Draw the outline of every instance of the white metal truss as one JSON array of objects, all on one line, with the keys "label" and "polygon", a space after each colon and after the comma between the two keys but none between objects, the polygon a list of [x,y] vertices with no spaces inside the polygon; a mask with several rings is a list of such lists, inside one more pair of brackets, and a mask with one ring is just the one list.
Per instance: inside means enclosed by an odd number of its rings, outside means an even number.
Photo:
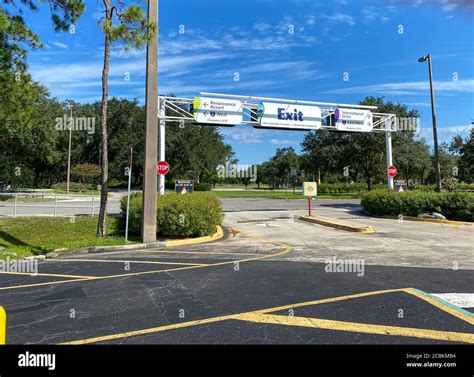
[{"label": "white metal truss", "polygon": [[[377,108],[376,106],[371,106],[347,104],[321,102],[298,100],[274,98],[247,96],[234,95],[215,93],[199,92],[199,96],[233,99],[242,101],[242,110],[244,117],[242,124],[255,127],[259,127],[259,123],[257,120],[257,107],[262,101],[280,103],[286,103],[318,106],[321,110],[322,119],[328,118],[329,115],[333,114],[336,108],[351,109],[368,110],[372,111],[373,119],[373,131],[378,132],[392,132],[397,131],[395,114],[391,114],[374,112]],[[158,116],[160,120],[171,121],[195,122],[192,110],[193,98],[161,96],[158,98],[165,110],[174,111],[173,115],[162,115]],[[320,128],[337,131],[335,125],[325,124]]]}]

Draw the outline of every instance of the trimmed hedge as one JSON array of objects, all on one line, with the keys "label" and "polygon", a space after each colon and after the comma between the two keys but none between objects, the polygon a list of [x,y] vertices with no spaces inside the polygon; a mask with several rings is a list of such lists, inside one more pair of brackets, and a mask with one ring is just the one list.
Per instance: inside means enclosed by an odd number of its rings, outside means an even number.
[{"label": "trimmed hedge", "polygon": [[449,220],[467,221],[474,222],[474,193],[460,192],[444,192],[440,193],[432,192],[422,192],[410,191],[401,193],[382,191],[373,191],[364,194],[361,200],[361,204],[364,210],[373,215],[378,216],[390,215],[393,216],[403,215],[408,216],[417,216],[422,213],[437,212],[442,214]]},{"label": "trimmed hedge", "polygon": [[[211,235],[216,231],[216,226],[221,225],[223,218],[221,202],[216,196],[210,193],[197,193],[181,195],[172,193],[157,197],[157,235],[165,237],[197,237]],[[142,204],[142,193],[134,193],[130,199],[129,228],[132,232],[141,233]],[[121,199],[121,210],[122,218],[125,220],[127,199],[126,196]]]},{"label": "trimmed hedge", "polygon": [[214,186],[210,183],[205,183],[201,182],[203,183],[195,184],[195,191],[211,191],[213,187]]}]

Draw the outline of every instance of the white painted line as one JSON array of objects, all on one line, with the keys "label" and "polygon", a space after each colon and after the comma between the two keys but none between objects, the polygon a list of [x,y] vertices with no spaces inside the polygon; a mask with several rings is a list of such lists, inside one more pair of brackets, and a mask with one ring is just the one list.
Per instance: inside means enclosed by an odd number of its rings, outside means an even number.
[{"label": "white painted line", "polygon": [[431,295],[435,296],[461,308],[474,308],[474,293],[438,293],[436,294],[432,293]]}]

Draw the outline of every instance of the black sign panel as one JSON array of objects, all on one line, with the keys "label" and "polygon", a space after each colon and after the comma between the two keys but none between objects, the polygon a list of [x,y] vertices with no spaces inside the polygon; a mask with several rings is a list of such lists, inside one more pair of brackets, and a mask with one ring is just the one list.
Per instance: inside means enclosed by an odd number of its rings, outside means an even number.
[{"label": "black sign panel", "polygon": [[175,182],[175,192],[178,194],[182,194],[193,193],[194,187],[194,182],[191,180],[178,180],[176,181]]}]

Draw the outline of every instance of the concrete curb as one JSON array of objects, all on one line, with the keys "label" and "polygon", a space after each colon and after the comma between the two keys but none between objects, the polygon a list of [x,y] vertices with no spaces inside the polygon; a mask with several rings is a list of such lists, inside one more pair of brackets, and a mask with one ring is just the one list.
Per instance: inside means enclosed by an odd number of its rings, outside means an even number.
[{"label": "concrete curb", "polygon": [[180,246],[208,242],[216,240],[221,238],[225,235],[221,226],[217,226],[216,231],[213,235],[194,238],[192,238],[173,240],[164,241],[164,246],[167,247],[176,246]]},{"label": "concrete curb", "polygon": [[300,216],[299,218],[300,220],[314,223],[321,225],[330,227],[341,230],[352,232],[362,233],[367,234],[376,232],[375,228],[371,226],[361,225],[333,219],[317,216]]},{"label": "concrete curb", "polygon": [[[419,222],[426,222],[442,224],[460,225],[469,226],[474,226],[474,223],[458,221],[450,220],[433,219],[425,218],[421,218],[409,216],[403,216],[402,219],[403,220]],[[376,216],[370,215],[377,218],[379,218],[397,220],[399,220],[399,217],[393,216]]]},{"label": "concrete curb", "polygon": [[46,254],[46,258],[56,258],[61,255],[68,253],[79,253],[88,254],[114,251],[129,250],[133,250],[147,248],[164,247],[179,246],[209,242],[222,238],[225,235],[221,226],[217,226],[216,231],[213,235],[201,237],[173,240],[159,241],[151,243],[142,243],[126,245],[106,246],[98,246],[82,248],[77,250],[64,253],[54,251]]}]

